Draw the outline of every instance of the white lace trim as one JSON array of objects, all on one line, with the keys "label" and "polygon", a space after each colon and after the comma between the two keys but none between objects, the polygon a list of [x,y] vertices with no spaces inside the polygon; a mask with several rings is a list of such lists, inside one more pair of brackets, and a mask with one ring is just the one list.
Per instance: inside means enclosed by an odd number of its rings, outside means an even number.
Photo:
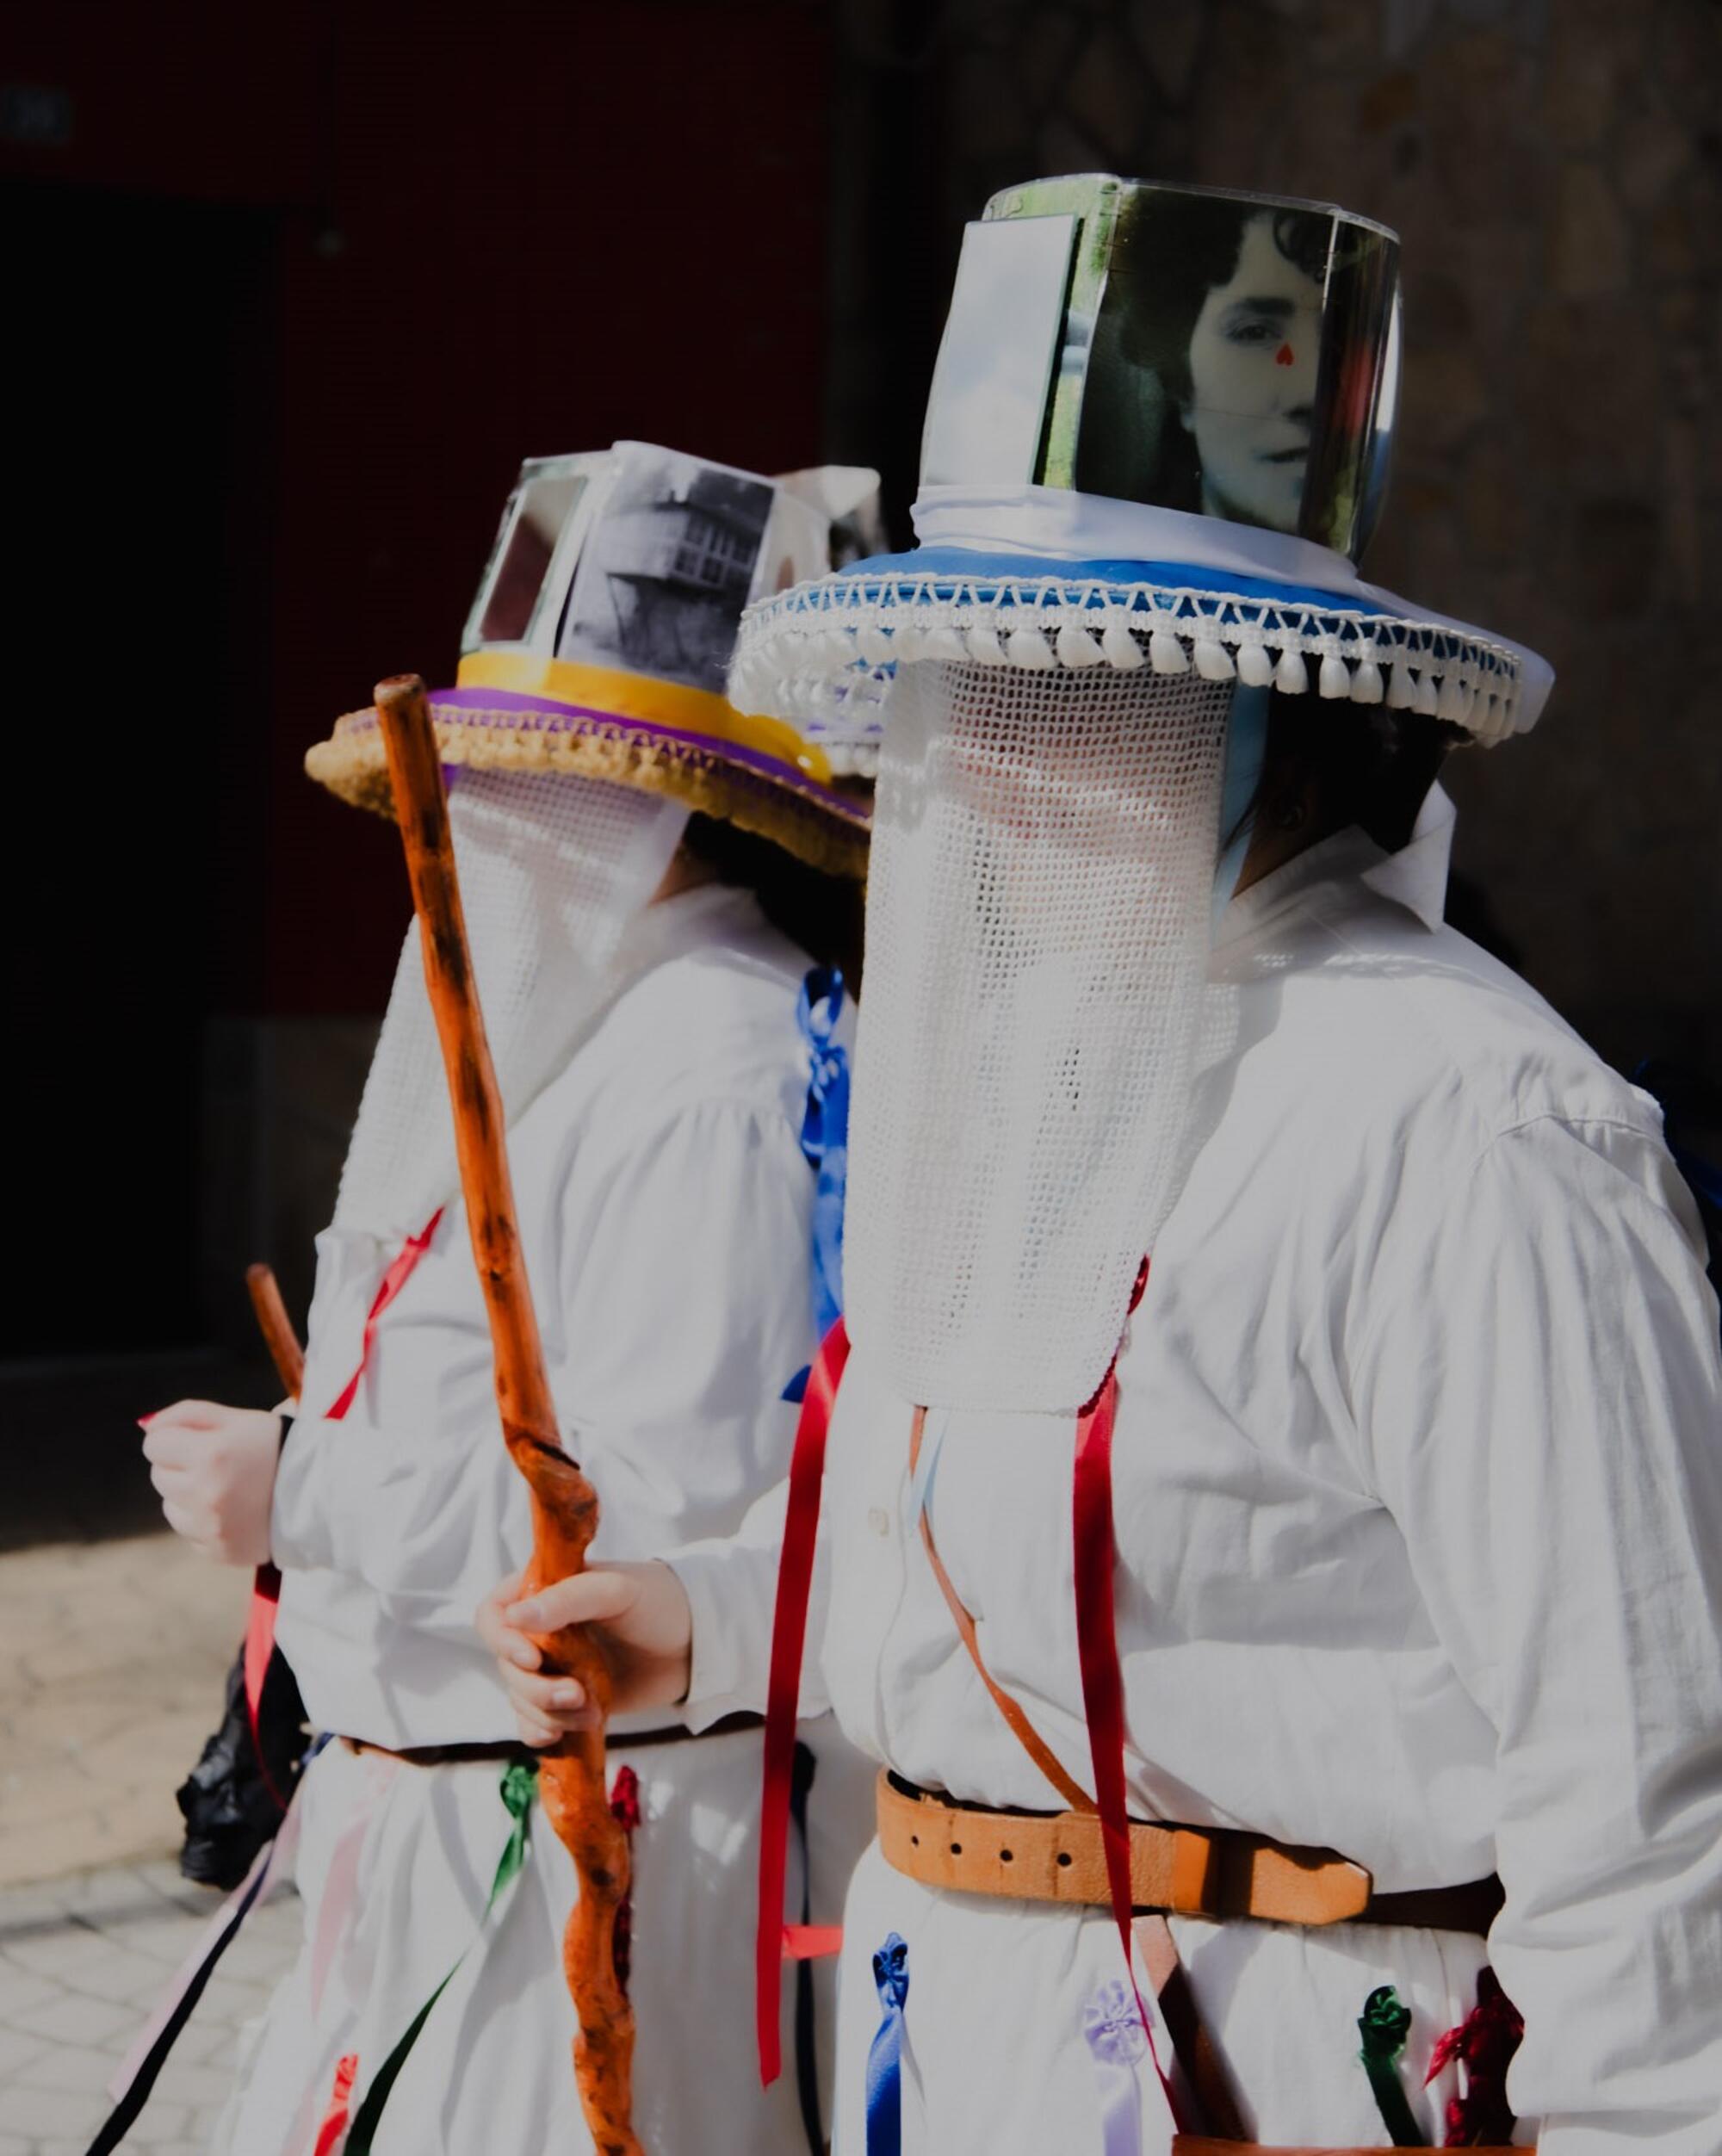
[{"label": "white lace trim", "polygon": [[1514,647],[1450,625],[1335,604],[1267,600],[1186,587],[1052,576],[963,578],[848,575],[806,582],[753,605],[744,616],[728,690],[740,710],[790,720],[862,772],[876,759],[885,698],[895,666],[923,660],[963,662],[1043,671],[1100,666],[1229,679],[1327,697],[1416,710],[1458,723],[1487,744],[1523,729],[1522,658]]}]

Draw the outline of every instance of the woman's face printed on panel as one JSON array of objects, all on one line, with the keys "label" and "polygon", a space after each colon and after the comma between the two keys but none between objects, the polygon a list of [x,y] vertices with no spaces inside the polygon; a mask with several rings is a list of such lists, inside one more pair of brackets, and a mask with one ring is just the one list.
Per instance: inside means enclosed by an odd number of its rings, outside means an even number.
[{"label": "woman's face printed on panel", "polygon": [[1322,294],[1317,281],[1281,251],[1272,213],[1264,211],[1244,223],[1235,266],[1227,282],[1209,288],[1192,326],[1188,351],[1188,395],[1180,402],[1180,418],[1193,440],[1200,470],[1201,508],[1207,514],[1286,531],[1297,530],[1310,448],[1319,354]]}]

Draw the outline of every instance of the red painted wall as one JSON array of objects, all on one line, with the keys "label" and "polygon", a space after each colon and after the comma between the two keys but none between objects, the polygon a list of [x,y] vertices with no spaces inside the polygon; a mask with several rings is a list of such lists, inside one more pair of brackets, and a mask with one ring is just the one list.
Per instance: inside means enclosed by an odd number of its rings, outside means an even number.
[{"label": "red painted wall", "polygon": [[[0,1357],[194,1338],[208,1191],[267,1182],[255,1141],[211,1168],[212,1103],[268,1084],[222,1063],[250,1036],[212,1019],[380,1011],[410,910],[393,830],[322,796],[302,774],[303,751],[389,672],[450,678],[466,610],[519,459],[638,436],[770,472],[817,459],[824,370],[827,12],[814,0],[477,0],[458,10],[391,0],[15,0],[0,14],[0,232],[9,356],[4,740],[16,839],[0,851],[3,993],[28,1045],[0,1086],[0,1118],[18,1135],[12,1201],[36,1227],[27,1279],[0,1316]],[[92,1296],[90,1243],[113,1253],[115,1279]]]},{"label": "red painted wall", "polygon": [[[0,82],[63,93],[71,119],[63,143],[0,143],[0,171],[102,190],[250,207],[269,232],[267,276],[248,295],[239,364],[252,422],[237,421],[228,607],[231,722],[243,737],[224,751],[227,870],[220,895],[218,1009],[303,1012],[379,1008],[406,912],[393,838],[317,794],[299,770],[302,750],[383,673],[412,668],[448,679],[465,610],[519,458],[639,436],[767,471],[817,458],[824,329],[826,10],[796,0],[540,0],[439,8],[369,0],[338,6],[43,1],[8,10]],[[197,647],[177,641],[176,662],[197,664]]]}]

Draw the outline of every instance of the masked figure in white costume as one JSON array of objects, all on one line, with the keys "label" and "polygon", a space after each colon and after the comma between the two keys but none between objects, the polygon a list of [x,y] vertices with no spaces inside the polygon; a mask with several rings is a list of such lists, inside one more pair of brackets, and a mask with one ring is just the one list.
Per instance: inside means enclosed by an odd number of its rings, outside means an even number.
[{"label": "masked figure in white costume", "polygon": [[[1397,242],[1380,228],[1323,207],[1081,179],[1015,189],[969,231],[929,414],[915,554],[861,563],[753,610],[730,685],[739,709],[883,722],[852,1149],[846,1321],[822,1348],[798,1439],[788,1509],[634,1571],[554,1589],[558,1615],[604,1614],[635,1697],[678,1697],[692,1720],[770,1704],[767,1746],[781,1754],[807,1608],[802,1707],[825,1703],[881,1765],[877,1839],[846,1903],[835,2145],[841,2156],[1112,2156],[1250,2143],[1298,2151],[1539,2143],[1546,2156],[1701,2156],[1722,2135],[1722,1371],[1696,1217],[1649,1102],[1440,916],[1452,809],[1433,779],[1449,743],[1497,743],[1535,721],[1551,678],[1533,655],[1360,582],[1354,567],[1380,499],[1397,384]],[[783,1804],[765,1816],[763,1916],[776,1922]]]},{"label": "masked figure in white costume", "polygon": [[[828,566],[833,516],[854,510],[872,474],[824,473],[775,482],[640,443],[524,468],[470,619],[457,686],[433,696],[475,970],[506,1112],[523,1246],[565,1439],[602,1495],[598,1551],[622,1557],[731,1530],[785,1471],[796,1409],[784,1397],[816,1346],[809,1069],[828,1068],[829,982],[805,990],[809,950],[836,932],[864,867],[868,802],[815,741],[734,711],[722,686],[743,603]],[[171,1522],[229,1559],[280,1567],[279,1637],[324,1744],[306,1770],[290,1818],[306,1947],[254,2035],[215,2147],[236,2156],[304,2156],[344,2145],[418,2156],[548,2156],[589,2147],[569,2061],[574,2021],[561,1967],[573,1871],[554,1834],[534,1831],[519,1876],[491,1893],[517,1818],[531,1828],[530,1759],[473,1618],[481,1597],[531,1550],[527,1490],[499,1439],[488,1331],[459,1193],[449,1112],[414,928],[409,934],[319,1264],[302,1393],[283,1443],[275,1419],[183,1403],[153,1420],[146,1443]],[[692,1734],[678,1715],[648,1712],[610,1724],[613,1805],[635,1831],[626,1961],[637,2023],[634,2121],[653,2156],[806,2149],[817,2096],[810,2049],[796,2087],[759,2090],[745,1987],[759,1736],[745,1713]],[[827,1725],[807,1814],[813,1905],[832,1917],[870,1824],[870,1771]],[[309,757],[311,772],[348,800],[387,808],[388,780],[375,712],[356,713]],[[453,1970],[414,2042],[414,2019]]]}]

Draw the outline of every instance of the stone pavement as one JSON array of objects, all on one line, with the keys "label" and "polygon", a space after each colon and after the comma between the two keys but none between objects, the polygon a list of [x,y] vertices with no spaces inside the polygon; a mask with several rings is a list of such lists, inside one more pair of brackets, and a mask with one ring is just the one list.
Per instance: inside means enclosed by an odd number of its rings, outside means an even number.
[{"label": "stone pavement", "polygon": [[59,1543],[0,1555],[0,1888],[121,1859],[164,1855],[177,1848],[181,1825],[173,1795],[220,1716],[224,1678],[243,1632],[249,1580],[238,1571],[211,1564],[172,1536],[158,1533],[94,1543]]},{"label": "stone pavement", "polygon": [[[79,2156],[108,2108],[106,2084],[221,1898],[180,1880],[175,1862],[182,1826],[173,1795],[220,1714],[223,1682],[242,1632],[248,1584],[244,1574],[212,1564],[161,1529],[132,1417],[182,1393],[253,1401],[268,1397],[269,1376],[202,1353],[0,1372],[0,1412],[11,1474],[0,1530],[0,2156]],[[255,1912],[225,1959],[124,2148],[201,2156],[230,2078],[238,2024],[259,2010],[297,1940],[299,1910],[290,1893]]]},{"label": "stone pavement", "polygon": [[[159,1857],[0,1890],[0,2156],[80,2156],[109,2108],[106,2085],[167,1983],[222,1899],[183,1882],[171,1859]],[[224,1958],[156,2085],[153,2097],[121,2148],[161,2156],[201,2156],[231,2081],[238,2025],[260,2010],[298,1943],[300,1911],[290,1889],[255,1911]]]}]

